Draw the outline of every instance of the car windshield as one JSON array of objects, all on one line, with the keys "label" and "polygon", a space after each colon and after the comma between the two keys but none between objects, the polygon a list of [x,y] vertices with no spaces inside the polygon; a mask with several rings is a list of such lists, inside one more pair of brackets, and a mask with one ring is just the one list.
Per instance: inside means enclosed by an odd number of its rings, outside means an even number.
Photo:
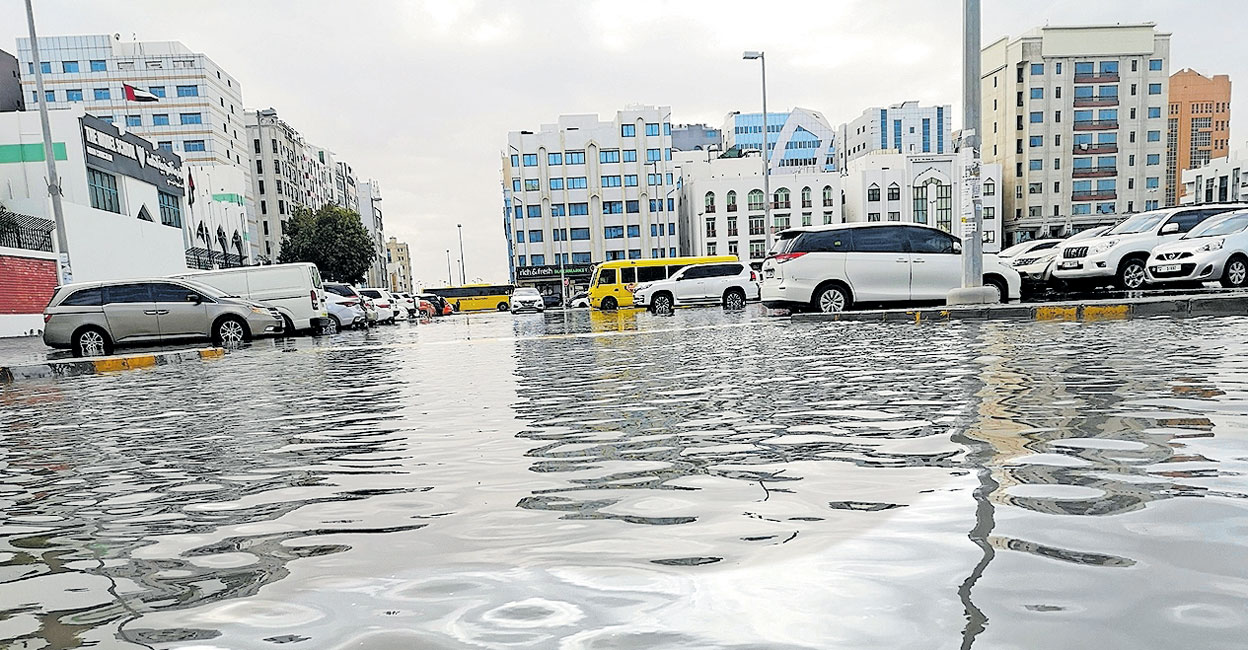
[{"label": "car windshield", "polygon": [[1167,212],[1146,212],[1134,216],[1122,222],[1108,231],[1107,235],[1119,235],[1143,233],[1152,229],[1156,226],[1167,216]]},{"label": "car windshield", "polygon": [[1073,235],[1065,241],[1067,242],[1078,241],[1095,237],[1100,235],[1107,231],[1110,228],[1106,226],[1102,226],[1082,231]]},{"label": "car windshield", "polygon": [[534,288],[518,288],[514,291],[513,295],[518,296],[540,296],[539,292]]},{"label": "car windshield", "polygon": [[1227,218],[1202,224],[1198,226],[1184,236],[1183,239],[1189,239],[1227,235],[1243,231],[1248,225],[1248,213],[1241,213]]}]

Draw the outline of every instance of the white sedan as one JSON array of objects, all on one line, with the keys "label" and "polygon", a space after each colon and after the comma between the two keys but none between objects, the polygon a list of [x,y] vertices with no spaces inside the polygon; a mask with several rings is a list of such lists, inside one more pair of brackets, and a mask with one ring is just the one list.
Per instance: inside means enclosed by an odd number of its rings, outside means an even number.
[{"label": "white sedan", "polygon": [[1219,281],[1225,287],[1240,288],[1248,284],[1248,209],[1208,219],[1177,240],[1157,246],[1152,251],[1146,264],[1146,274],[1149,282],[1159,283]]},{"label": "white sedan", "polygon": [[543,298],[539,291],[535,288],[531,287],[520,287],[515,289],[510,298],[509,306],[512,313],[521,313],[525,311],[539,312],[544,312],[545,306]]}]

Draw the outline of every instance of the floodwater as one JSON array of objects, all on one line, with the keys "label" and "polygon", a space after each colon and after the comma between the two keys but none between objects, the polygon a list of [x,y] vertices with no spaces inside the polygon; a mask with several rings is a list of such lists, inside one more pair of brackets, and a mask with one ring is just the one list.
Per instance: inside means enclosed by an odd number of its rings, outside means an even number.
[{"label": "floodwater", "polygon": [[1244,648],[1248,639],[1248,319],[1134,320],[1114,323],[807,324],[707,309],[660,317],[643,314],[476,315],[323,338],[258,343],[219,360],[0,388],[0,648],[389,648],[729,649],[864,648]]}]

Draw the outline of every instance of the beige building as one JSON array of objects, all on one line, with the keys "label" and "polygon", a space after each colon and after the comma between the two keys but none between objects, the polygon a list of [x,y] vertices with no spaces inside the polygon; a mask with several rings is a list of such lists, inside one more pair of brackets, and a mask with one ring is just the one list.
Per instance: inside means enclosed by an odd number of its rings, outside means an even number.
[{"label": "beige building", "polygon": [[1206,77],[1191,69],[1182,69],[1170,77],[1169,105],[1167,135],[1165,205],[1174,205],[1185,202],[1186,185],[1184,172],[1201,167],[1214,159],[1226,157],[1229,152],[1229,137],[1231,82],[1228,75]]},{"label": "beige building", "polygon": [[1014,39],[1003,38],[982,49],[982,160],[1002,165],[1004,247],[1031,238],[1057,235],[1117,221],[1127,214],[1161,206],[1164,190],[1169,74],[1170,34],[1158,31],[1152,23],[1116,25],[1038,28]]},{"label": "beige building", "polygon": [[390,237],[385,246],[386,252],[385,257],[388,280],[388,285],[391,291],[402,292],[413,292],[410,253],[408,244],[399,241],[394,237]]}]

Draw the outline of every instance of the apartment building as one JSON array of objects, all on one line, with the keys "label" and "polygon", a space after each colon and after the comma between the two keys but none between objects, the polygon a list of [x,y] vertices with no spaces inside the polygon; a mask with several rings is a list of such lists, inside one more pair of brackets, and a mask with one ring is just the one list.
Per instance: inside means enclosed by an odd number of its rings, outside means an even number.
[{"label": "apartment building", "polygon": [[[680,162],[679,216],[680,250],[682,255],[735,255],[744,260],[759,262],[766,256],[767,226],[760,154],[699,160],[695,155]],[[835,171],[782,171],[771,174],[773,234],[792,227],[841,223],[841,174]]]},{"label": "apartment building", "polygon": [[1120,220],[1125,214],[1155,208],[1164,203],[1165,141],[1170,36],[1149,24],[1039,28],[1013,39],[1003,38],[982,49],[982,160],[1002,166],[1004,246],[1037,237],[1058,235]]},{"label": "apartment building", "polygon": [[411,270],[410,248],[407,243],[400,242],[394,237],[390,237],[385,244],[386,250],[385,260],[386,260],[388,281],[386,286],[392,291],[401,292],[414,292]]},{"label": "apartment building", "polygon": [[20,69],[17,58],[8,52],[0,50],[0,113],[5,112],[20,111],[25,110],[24,95],[22,88]]},{"label": "apartment building", "polygon": [[[963,182],[964,159],[960,153],[929,154],[904,154],[878,149],[871,154],[850,159],[843,176],[844,203],[843,208],[845,222],[877,222],[886,221],[912,223],[934,226],[959,237],[963,237],[961,215],[971,199],[968,184]],[[989,163],[981,166],[982,241],[984,252],[993,253],[1001,250],[1001,165]]]},{"label": "apartment building", "polygon": [[672,160],[671,111],[669,106],[637,106],[618,111],[612,119],[600,120],[596,114],[564,115],[534,131],[515,131],[508,133],[506,149],[502,153],[505,217],[504,232],[509,234],[513,279],[547,277],[560,263],[582,267],[608,260],[676,257],[679,238],[676,216],[676,185]]},{"label": "apartment building", "polygon": [[672,150],[677,151],[698,151],[719,150],[722,145],[722,131],[706,124],[682,124],[673,126],[671,130]]},{"label": "apartment building", "polygon": [[[28,109],[34,110],[41,99],[53,110],[80,106],[89,114],[149,140],[165,150],[177,153],[194,175],[194,169],[208,165],[224,165],[247,171],[249,164],[241,84],[204,53],[196,53],[178,41],[121,41],[114,35],[40,36],[40,68],[44,76],[45,97],[38,98],[29,38],[17,39],[22,90]],[[257,241],[253,194],[245,175],[239,185],[215,188],[216,193],[243,197],[247,224],[245,257],[250,263],[259,251],[251,243]],[[203,259],[210,249],[203,249],[192,239],[187,254],[188,262]],[[154,97],[154,101],[141,101],[127,97],[126,85]],[[198,235],[200,221],[186,220],[193,237]],[[239,176],[223,173],[215,175],[224,181]],[[204,228],[215,231],[217,224],[201,221]]]},{"label": "apartment building", "polygon": [[902,153],[944,154],[952,150],[951,109],[950,105],[923,106],[917,101],[912,100],[884,107],[874,107],[864,110],[858,118],[837,128],[837,142],[839,169],[846,169],[851,160],[879,151]]},{"label": "apartment building", "polygon": [[[768,169],[774,173],[778,171],[801,171],[805,172],[832,171],[837,169],[835,131],[821,113],[796,106],[791,112],[767,113],[766,138]],[[722,132],[725,150],[736,148],[742,151],[754,150],[763,151],[763,113],[747,113],[733,112],[726,116]]]},{"label": "apartment building", "polygon": [[1183,69],[1170,76],[1167,128],[1165,206],[1183,203],[1185,171],[1206,165],[1212,159],[1226,157],[1229,152],[1229,138],[1231,83],[1228,75],[1205,76],[1191,69]]},{"label": "apartment building", "polygon": [[1248,158],[1241,155],[1216,158],[1199,167],[1182,171],[1182,191],[1180,195],[1180,204],[1186,205],[1208,203],[1218,203],[1248,201]]},{"label": "apartment building", "polygon": [[383,213],[381,205],[382,197],[377,179],[369,179],[357,184],[357,201],[361,220],[373,243],[376,254],[367,275],[368,287],[383,287],[388,285],[388,277],[386,265],[386,250],[384,238]]}]

